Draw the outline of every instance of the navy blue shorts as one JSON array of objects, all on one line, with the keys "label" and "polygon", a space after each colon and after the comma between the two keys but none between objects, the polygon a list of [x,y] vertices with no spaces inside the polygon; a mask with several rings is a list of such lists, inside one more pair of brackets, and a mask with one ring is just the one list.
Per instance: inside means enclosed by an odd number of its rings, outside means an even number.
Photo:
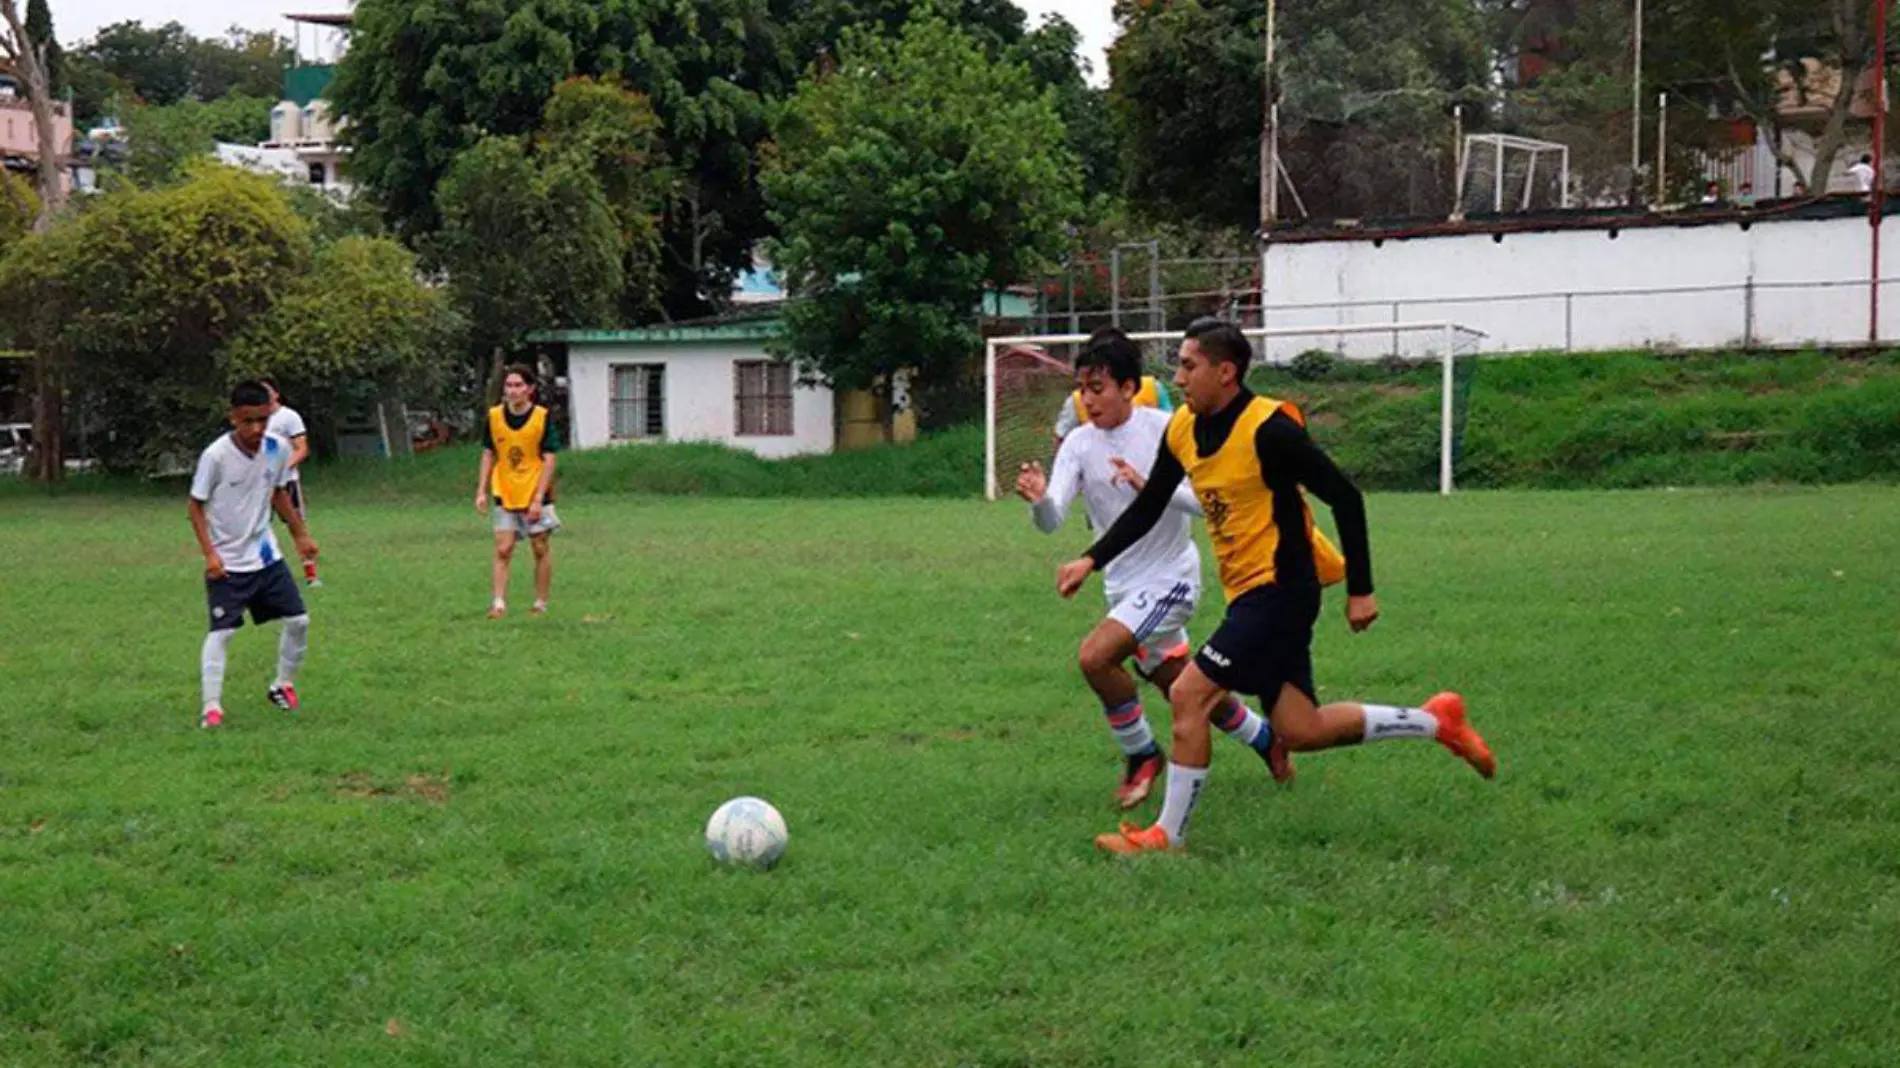
[{"label": "navy blue shorts", "polygon": [[285,561],[280,559],[259,571],[227,574],[222,580],[206,580],[206,588],[210,629],[214,631],[239,628],[243,625],[245,611],[249,612],[252,621],[260,625],[274,620],[307,614],[299,589]]},{"label": "navy blue shorts", "polygon": [[1250,590],[1231,603],[1221,625],[1196,654],[1195,661],[1203,673],[1223,689],[1259,698],[1269,708],[1277,699],[1284,685],[1291,684],[1310,699],[1316,700],[1311,655],[1312,632],[1322,603],[1319,587],[1285,587],[1269,585]]},{"label": "navy blue shorts", "polygon": [[300,479],[294,477],[286,484],[285,489],[289,497],[293,510],[301,517],[306,515],[304,499],[301,489]]}]

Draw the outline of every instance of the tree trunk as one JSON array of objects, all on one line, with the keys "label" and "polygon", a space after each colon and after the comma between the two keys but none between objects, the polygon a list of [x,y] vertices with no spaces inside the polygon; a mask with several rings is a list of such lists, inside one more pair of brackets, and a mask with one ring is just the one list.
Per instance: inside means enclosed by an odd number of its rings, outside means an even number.
[{"label": "tree trunk", "polygon": [[[11,62],[24,85],[33,116],[39,151],[37,189],[42,205],[33,229],[38,233],[49,230],[64,203],[65,189],[61,179],[60,144],[56,134],[55,105],[51,93],[43,43],[36,46],[25,28],[17,0],[0,0],[0,17],[4,17],[5,33],[0,35],[0,52]],[[37,389],[34,410],[34,471],[39,480],[51,483],[64,478],[63,401],[57,355],[43,349],[36,354]]]}]

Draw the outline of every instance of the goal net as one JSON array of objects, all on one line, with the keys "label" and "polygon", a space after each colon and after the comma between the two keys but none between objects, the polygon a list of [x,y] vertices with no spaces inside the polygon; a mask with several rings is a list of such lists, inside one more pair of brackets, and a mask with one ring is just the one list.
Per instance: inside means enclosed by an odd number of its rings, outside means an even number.
[{"label": "goal net", "polygon": [[1566,208],[1570,206],[1569,147],[1561,143],[1499,134],[1467,135],[1459,175],[1457,201],[1460,214],[1506,214]]},{"label": "goal net", "polygon": [[[1255,349],[1247,381],[1251,389],[1299,404],[1314,434],[1348,473],[1368,488],[1452,491],[1459,463],[1470,392],[1485,334],[1450,322],[1401,322],[1363,325],[1250,328],[1242,330]],[[990,338],[986,343],[986,496],[992,500],[1012,495],[1015,475],[1023,463],[1034,461],[1048,468],[1058,443],[1055,433],[1064,406],[1073,403],[1073,361],[1087,335],[1049,334]],[[1162,384],[1178,407],[1180,394],[1171,384],[1180,331],[1129,333],[1144,350],[1144,369]]]}]

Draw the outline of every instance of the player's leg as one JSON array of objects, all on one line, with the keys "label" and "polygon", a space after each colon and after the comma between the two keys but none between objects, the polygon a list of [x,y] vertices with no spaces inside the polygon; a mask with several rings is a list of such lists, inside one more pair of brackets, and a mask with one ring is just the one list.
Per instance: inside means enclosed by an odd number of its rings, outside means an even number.
[{"label": "player's leg", "polygon": [[1311,660],[1312,622],[1317,615],[1318,599],[1285,594],[1263,599],[1262,649],[1268,651],[1272,671],[1270,691],[1276,693],[1270,719],[1276,732],[1292,751],[1313,751],[1368,742],[1405,739],[1436,740],[1487,778],[1495,775],[1496,761],[1484,739],[1468,724],[1461,696],[1449,693],[1439,694],[1416,708],[1341,702],[1317,705]]},{"label": "player's leg", "polygon": [[212,728],[221,726],[223,721],[222,688],[228,660],[228,649],[233,636],[242,625],[245,597],[248,591],[242,588],[248,576],[228,575],[222,579],[206,581],[207,606],[209,617],[209,629],[201,648],[201,727]]},{"label": "player's leg", "polygon": [[1082,642],[1078,652],[1079,667],[1086,681],[1099,699],[1107,724],[1125,758],[1125,772],[1115,795],[1121,808],[1132,808],[1148,797],[1164,759],[1141,704],[1136,684],[1123,665],[1125,660],[1136,653],[1138,643],[1127,625],[1112,615],[1099,623]]},{"label": "player's leg", "polygon": [[[301,483],[301,477],[291,479],[286,488],[292,505],[299,517],[307,520],[306,498]],[[305,584],[311,588],[321,587],[322,583],[318,576],[317,563],[315,559],[307,559],[302,562]]]},{"label": "player's leg", "polygon": [[494,529],[494,554],[492,564],[492,597],[489,618],[494,619],[503,616],[506,610],[506,596],[511,562],[519,534],[517,514],[507,511],[497,503],[494,507],[495,514]]},{"label": "player's leg", "polygon": [[1185,843],[1188,825],[1208,775],[1211,751],[1209,718],[1215,709],[1223,706],[1230,696],[1227,690],[1204,671],[1198,659],[1185,668],[1170,691],[1172,721],[1173,756],[1167,770],[1162,811],[1155,824],[1145,829],[1126,823],[1115,833],[1096,837],[1096,846],[1104,851],[1125,854],[1178,848]]},{"label": "player's leg", "polygon": [[536,599],[532,608],[533,615],[546,615],[551,585],[552,566],[550,532],[544,532],[531,536],[530,542],[535,564],[534,578]]},{"label": "player's leg", "polygon": [[257,584],[249,603],[252,620],[260,625],[281,619],[284,627],[280,636],[277,674],[267,693],[268,701],[287,712],[296,712],[301,704],[294,684],[306,653],[310,620],[299,590],[286,563],[280,560],[259,573]]},{"label": "player's leg", "polygon": [[1381,741],[1409,739],[1435,740],[1487,778],[1495,776],[1496,760],[1487,743],[1468,721],[1461,695],[1441,692],[1417,708],[1343,702],[1317,706],[1307,682],[1303,686],[1287,682],[1272,710],[1272,724],[1291,750],[1310,751]]},{"label": "player's leg", "polygon": [[[1267,720],[1237,696],[1231,693],[1226,704],[1216,709],[1212,716],[1212,724],[1229,737],[1249,747],[1264,761],[1276,782],[1287,783],[1293,779],[1294,771],[1286,746],[1278,739]],[[1137,670],[1166,695],[1189,662],[1191,648],[1183,617],[1182,625],[1152,636],[1137,652]]]}]

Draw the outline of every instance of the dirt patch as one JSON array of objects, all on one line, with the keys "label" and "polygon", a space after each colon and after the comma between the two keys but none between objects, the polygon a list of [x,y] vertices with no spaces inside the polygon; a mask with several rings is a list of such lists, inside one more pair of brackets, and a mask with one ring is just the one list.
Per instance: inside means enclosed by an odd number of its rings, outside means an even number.
[{"label": "dirt patch", "polygon": [[452,776],[446,771],[438,775],[422,773],[408,775],[398,783],[380,782],[366,773],[354,772],[337,779],[334,788],[336,796],[359,799],[418,799],[437,805],[446,804],[450,797]]}]

